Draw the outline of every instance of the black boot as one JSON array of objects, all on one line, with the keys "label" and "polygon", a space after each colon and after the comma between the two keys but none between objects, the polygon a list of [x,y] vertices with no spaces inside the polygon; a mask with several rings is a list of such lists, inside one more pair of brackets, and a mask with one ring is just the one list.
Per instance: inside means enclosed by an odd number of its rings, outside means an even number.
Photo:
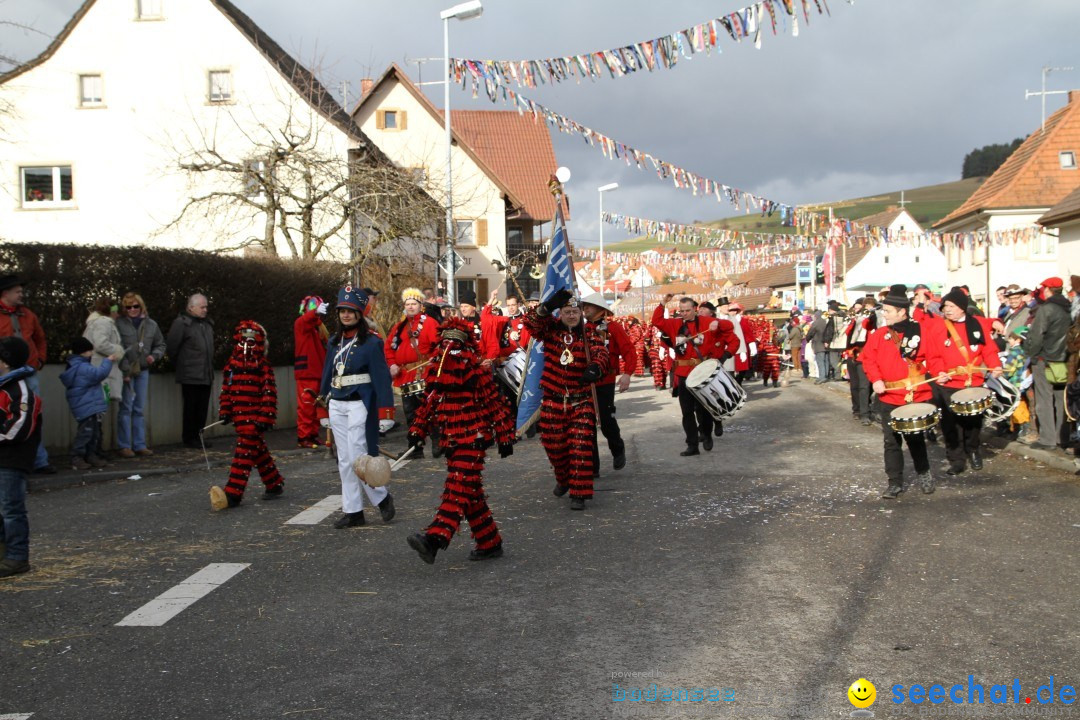
[{"label": "black boot", "polygon": [[701,441],[703,449],[710,452],[713,448],[713,439],[711,435],[705,434]]},{"label": "black boot", "polygon": [[478,549],[473,549],[467,558],[471,561],[480,561],[498,558],[503,556],[503,550],[500,542],[500,545],[484,550]]},{"label": "black boot", "polygon": [[722,437],[724,433],[723,422],[718,420],[714,425],[714,433],[716,437]]},{"label": "black boot", "polygon": [[272,500],[280,497],[283,493],[283,482],[275,486],[265,489],[263,497],[264,500]]},{"label": "black boot", "polygon": [[417,533],[407,538],[408,545],[417,552],[425,563],[429,564],[434,564],[436,554],[440,548],[434,539],[425,534]]},{"label": "black boot", "polygon": [[686,450],[682,451],[679,455],[684,457],[691,456],[695,456],[700,454],[697,445],[688,445]]},{"label": "black boot", "polygon": [[884,499],[895,499],[904,491],[901,484],[890,482],[890,483],[886,491],[880,496]]},{"label": "black boot", "polygon": [[355,513],[346,513],[333,524],[336,529],[342,529],[361,526],[365,525],[365,520],[363,510]]},{"label": "black boot", "polygon": [[929,470],[924,473],[919,473],[917,476],[917,480],[923,493],[926,494],[933,494],[935,487],[934,478]]},{"label": "black boot", "polygon": [[570,509],[576,511],[581,511],[585,509],[585,499],[581,497],[571,497],[570,504]]},{"label": "black boot", "polygon": [[557,497],[561,497],[567,493],[569,489],[569,485],[564,485],[557,483],[553,490],[553,495]]},{"label": "black boot", "polygon": [[392,495],[388,493],[386,497],[378,505],[383,522],[390,522],[395,516],[396,512]]},{"label": "black boot", "polygon": [[616,470],[622,469],[626,463],[625,451],[613,457],[613,468]]},{"label": "black boot", "polygon": [[968,456],[968,460],[970,465],[972,469],[977,471],[982,469],[984,464],[981,455],[978,451],[974,451]]},{"label": "black boot", "polygon": [[946,474],[950,476],[956,476],[961,474],[966,470],[966,465],[964,461],[960,460],[961,461],[951,462],[948,469],[946,470]]}]

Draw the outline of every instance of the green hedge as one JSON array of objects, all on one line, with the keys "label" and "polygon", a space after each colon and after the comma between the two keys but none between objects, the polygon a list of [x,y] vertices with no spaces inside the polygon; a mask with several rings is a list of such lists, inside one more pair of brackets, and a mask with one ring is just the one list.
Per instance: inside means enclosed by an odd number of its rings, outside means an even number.
[{"label": "green hedge", "polygon": [[310,294],[320,295],[332,302],[347,276],[347,266],[338,263],[286,260],[269,257],[247,257],[155,248],[4,243],[0,248],[0,274],[17,273],[25,285],[25,304],[39,316],[48,340],[48,362],[59,362],[72,338],[82,334],[90,307],[102,294],[117,301],[127,291],[137,292],[144,298],[151,317],[157,321],[165,334],[191,294],[201,292],[209,298],[209,317],[214,321],[216,366],[222,367],[230,351],[232,329],[240,320],[253,319],[268,328],[271,362],[275,365],[293,364],[293,326],[301,299]]}]

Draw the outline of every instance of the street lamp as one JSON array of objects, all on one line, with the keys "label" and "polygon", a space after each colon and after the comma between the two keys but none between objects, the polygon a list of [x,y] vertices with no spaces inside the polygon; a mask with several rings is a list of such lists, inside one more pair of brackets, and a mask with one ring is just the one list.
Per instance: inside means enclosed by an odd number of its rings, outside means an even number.
[{"label": "street lamp", "polygon": [[604,262],[603,239],[603,229],[604,225],[603,212],[603,193],[609,191],[615,190],[619,187],[618,183],[610,183],[598,188],[600,209],[599,213],[600,225],[600,286],[599,291],[602,297],[604,294]]},{"label": "street lamp", "polygon": [[454,235],[452,201],[451,154],[452,143],[450,109],[450,66],[449,43],[449,23],[450,19],[467,20],[480,16],[483,11],[481,0],[470,0],[442,11],[440,15],[444,25],[444,123],[446,146],[446,166],[445,170],[446,196],[447,272],[447,300],[451,306],[456,305],[456,269],[453,255]]}]

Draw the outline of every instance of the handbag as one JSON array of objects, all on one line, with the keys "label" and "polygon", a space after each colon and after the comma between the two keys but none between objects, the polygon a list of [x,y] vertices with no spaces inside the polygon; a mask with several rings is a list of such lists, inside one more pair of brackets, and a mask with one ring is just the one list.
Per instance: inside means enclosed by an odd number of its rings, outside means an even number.
[{"label": "handbag", "polygon": [[1049,383],[1056,385],[1061,385],[1068,382],[1067,366],[1065,362],[1047,361],[1046,366],[1044,370],[1046,379]]}]

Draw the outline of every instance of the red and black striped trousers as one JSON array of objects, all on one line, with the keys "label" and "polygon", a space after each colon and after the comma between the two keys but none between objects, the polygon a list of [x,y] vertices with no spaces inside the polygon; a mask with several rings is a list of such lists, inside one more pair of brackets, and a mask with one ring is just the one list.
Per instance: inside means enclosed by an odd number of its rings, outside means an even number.
[{"label": "red and black striped trousers", "polygon": [[426,535],[438,537],[444,546],[448,544],[458,529],[463,516],[467,519],[477,550],[488,550],[500,546],[502,541],[498,529],[487,502],[483,487],[482,474],[486,456],[485,450],[479,448],[455,446],[446,451],[448,476],[445,481],[441,502],[433,521],[426,531]]},{"label": "red and black striped trousers", "polygon": [[224,489],[226,494],[242,497],[253,467],[257,468],[262,481],[267,489],[275,488],[283,484],[284,479],[277,469],[264,440],[262,433],[247,425],[239,425],[234,456],[227,484]]},{"label": "red and black striped trousers", "polygon": [[591,397],[576,402],[555,398],[543,397],[539,422],[542,443],[554,471],[558,485],[569,486],[569,496],[590,499],[593,495],[593,454],[596,441],[595,433],[596,417]]},{"label": "red and black striped trousers", "polygon": [[[655,389],[662,389],[667,387],[667,375],[663,360],[660,352],[660,348],[650,347],[648,352],[651,371]],[[664,349],[665,354],[667,349]]]}]

